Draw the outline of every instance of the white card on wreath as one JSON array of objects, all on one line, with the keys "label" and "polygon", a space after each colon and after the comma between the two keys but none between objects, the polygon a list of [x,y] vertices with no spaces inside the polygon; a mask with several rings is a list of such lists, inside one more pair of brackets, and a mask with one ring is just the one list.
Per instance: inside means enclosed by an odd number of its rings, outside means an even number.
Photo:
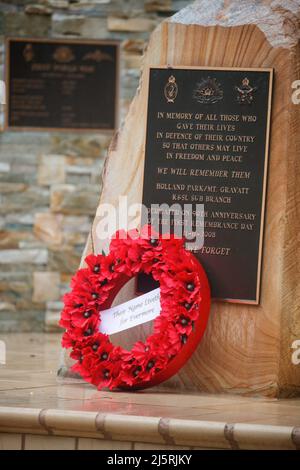
[{"label": "white card on wreath", "polygon": [[161,307],[160,306],[160,288],[156,289],[119,305],[101,311],[101,319],[100,332],[109,335],[123,331],[153,320],[160,314]]}]

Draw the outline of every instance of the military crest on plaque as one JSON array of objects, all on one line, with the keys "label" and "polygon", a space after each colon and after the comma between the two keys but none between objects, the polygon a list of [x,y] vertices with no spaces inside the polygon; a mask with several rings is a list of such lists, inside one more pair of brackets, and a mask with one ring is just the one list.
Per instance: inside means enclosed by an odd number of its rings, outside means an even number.
[{"label": "military crest on plaque", "polygon": [[24,48],[23,53],[23,57],[26,63],[27,62],[31,62],[34,58],[34,53],[32,44],[28,43]]},{"label": "military crest on plaque", "polygon": [[257,89],[257,87],[252,87],[248,78],[246,76],[242,81],[241,85],[234,87],[237,91],[237,101],[241,104],[250,104],[252,103],[254,98],[253,94]]},{"label": "military crest on plaque", "polygon": [[201,80],[201,82],[197,83],[196,88],[193,93],[193,97],[198,103],[205,104],[213,104],[223,99],[223,91],[220,85],[215,78],[208,77]]},{"label": "military crest on plaque", "polygon": [[72,47],[64,46],[59,46],[61,47],[57,47],[55,51],[54,50],[53,59],[56,61],[60,63],[68,63],[74,60],[76,58],[75,57],[71,48]]},{"label": "military crest on plaque", "polygon": [[168,81],[164,88],[164,94],[166,99],[168,103],[174,103],[176,98],[178,94],[178,85],[177,85],[175,77],[172,75],[168,78]]}]

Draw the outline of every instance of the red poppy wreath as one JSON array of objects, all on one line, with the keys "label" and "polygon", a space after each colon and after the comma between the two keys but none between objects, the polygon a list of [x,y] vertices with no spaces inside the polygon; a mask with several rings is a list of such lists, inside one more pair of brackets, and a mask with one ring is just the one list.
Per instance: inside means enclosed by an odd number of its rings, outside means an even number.
[{"label": "red poppy wreath", "polygon": [[[184,240],[169,236],[156,236],[149,227],[145,227],[140,234],[136,230],[128,232],[118,231],[111,241],[109,254],[90,255],[86,257],[86,268],[78,270],[71,282],[71,292],[64,296],[64,308],[61,315],[60,325],[66,329],[62,341],[63,348],[71,348],[70,356],[76,361],[72,367],[82,378],[101,389],[105,387],[112,389],[139,389],[156,385],[169,378],[177,372],[190,357],[201,339],[205,330],[209,314],[210,304],[210,290],[206,274],[195,256],[184,248]],[[153,333],[143,342],[136,342],[131,351],[112,344],[108,336],[99,331],[101,320],[101,311],[110,307],[117,293],[128,280],[140,273],[150,274],[160,285],[160,301],[161,311],[154,321]]]}]

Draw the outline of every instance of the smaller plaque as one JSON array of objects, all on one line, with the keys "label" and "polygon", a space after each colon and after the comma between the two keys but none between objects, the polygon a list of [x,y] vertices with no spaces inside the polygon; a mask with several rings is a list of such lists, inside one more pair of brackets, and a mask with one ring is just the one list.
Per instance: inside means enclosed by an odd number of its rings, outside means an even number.
[{"label": "smaller plaque", "polygon": [[118,106],[119,70],[119,43],[115,41],[107,41],[51,39],[23,38],[8,38],[6,45],[6,75],[7,91],[6,128],[18,130],[84,130],[88,131],[99,130],[111,131],[117,128]]},{"label": "smaller plaque", "polygon": [[[163,204],[179,206],[184,210],[196,215],[200,204],[202,213],[201,227],[204,233],[204,245],[195,252],[207,272],[211,285],[213,298],[222,300],[257,304],[259,300],[265,201],[267,179],[268,151],[272,81],[272,69],[257,69],[178,67],[174,68],[150,68],[144,176],[143,202],[150,212]],[[145,282],[140,278],[139,287]],[[193,209],[186,209],[187,205]]]}]

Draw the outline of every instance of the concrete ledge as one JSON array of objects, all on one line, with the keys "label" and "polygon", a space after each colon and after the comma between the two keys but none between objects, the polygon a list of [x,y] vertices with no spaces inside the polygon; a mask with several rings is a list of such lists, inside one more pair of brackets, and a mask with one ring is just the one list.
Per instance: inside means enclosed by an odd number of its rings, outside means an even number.
[{"label": "concrete ledge", "polygon": [[189,448],[232,449],[281,449],[294,450],[299,449],[299,443],[300,427],[251,424],[244,423],[230,424],[222,422],[162,418],[150,416],[140,416],[80,411],[7,407],[0,407],[0,433],[28,434],[52,436],[61,436],[91,438],[109,441],[140,443],[148,443],[181,448],[185,445]]}]

